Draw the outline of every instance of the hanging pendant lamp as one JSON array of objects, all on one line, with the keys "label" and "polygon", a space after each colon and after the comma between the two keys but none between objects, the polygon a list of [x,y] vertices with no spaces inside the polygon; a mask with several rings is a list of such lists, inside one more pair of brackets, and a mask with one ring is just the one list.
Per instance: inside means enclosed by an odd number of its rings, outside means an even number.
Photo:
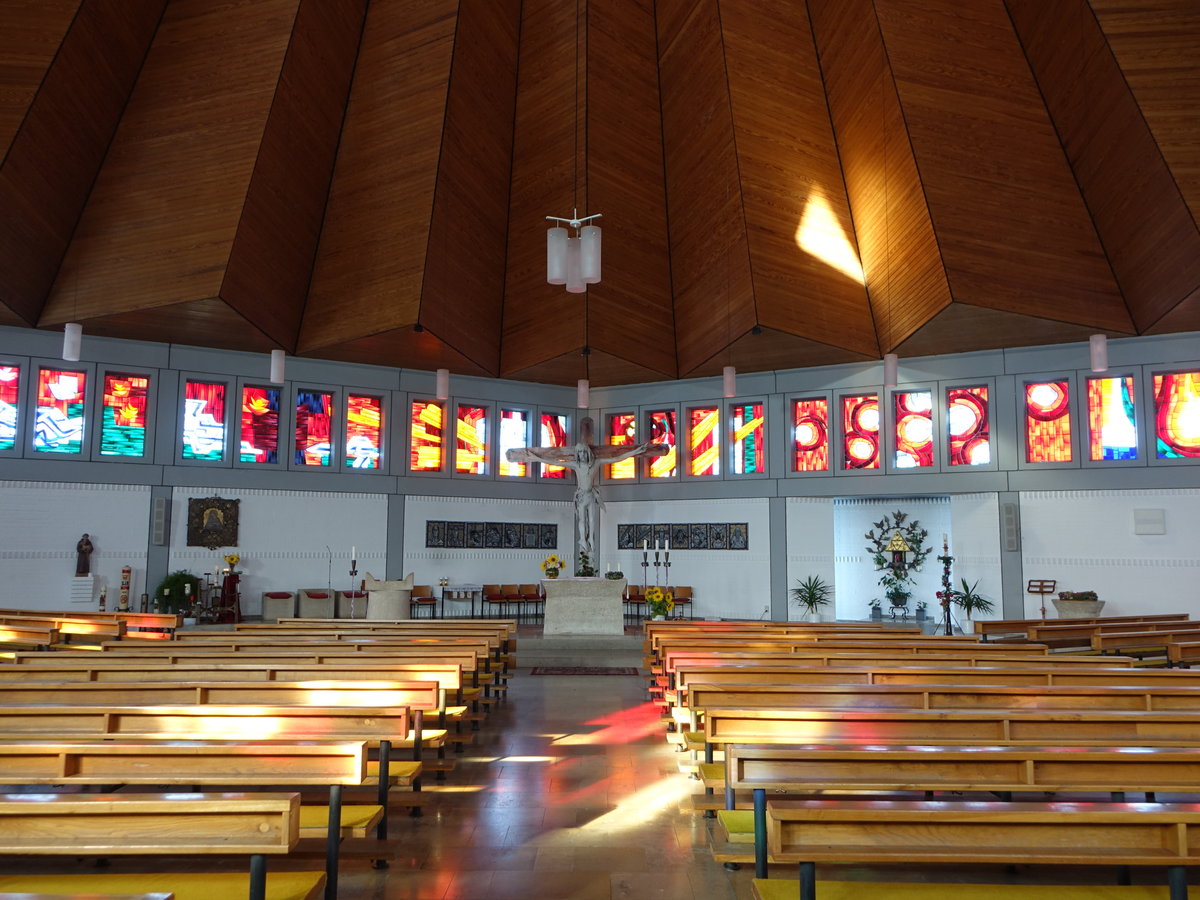
[{"label": "hanging pendant lamp", "polygon": [[898,375],[898,354],[888,353],[883,356],[883,384],[884,388],[893,388],[897,385]]},{"label": "hanging pendant lamp", "polygon": [[270,374],[269,378],[270,382],[277,384],[283,383],[285,379],[285,366],[286,354],[284,350],[280,349],[275,349],[271,351],[270,364]]},{"label": "hanging pendant lamp", "polygon": [[1108,371],[1107,338],[1105,334],[1095,334],[1090,336],[1090,368],[1093,373],[1101,373]]},{"label": "hanging pendant lamp", "polygon": [[80,360],[81,348],[82,327],[81,323],[65,323],[63,341],[62,358],[66,361],[76,362]]}]

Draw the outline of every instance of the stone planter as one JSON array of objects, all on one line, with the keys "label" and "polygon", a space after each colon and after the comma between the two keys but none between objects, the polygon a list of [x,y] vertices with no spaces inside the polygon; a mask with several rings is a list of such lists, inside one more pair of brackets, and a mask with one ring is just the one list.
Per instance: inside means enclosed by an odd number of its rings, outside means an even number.
[{"label": "stone planter", "polygon": [[1057,598],[1050,598],[1060,618],[1074,618],[1095,617],[1099,616],[1106,601],[1070,600],[1064,600]]},{"label": "stone planter", "polygon": [[882,620],[882,611],[881,607],[876,606],[871,608],[871,614],[870,618],[873,620]]}]

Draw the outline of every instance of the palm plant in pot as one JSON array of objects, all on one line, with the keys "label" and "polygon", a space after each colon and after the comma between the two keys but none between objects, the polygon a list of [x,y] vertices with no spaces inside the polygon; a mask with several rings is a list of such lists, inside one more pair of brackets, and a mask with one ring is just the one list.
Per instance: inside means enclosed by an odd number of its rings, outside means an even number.
[{"label": "palm plant in pot", "polygon": [[806,617],[813,621],[818,620],[822,607],[826,606],[831,602],[833,587],[817,575],[811,575],[799,582],[797,586],[790,590],[791,599],[804,609]]},{"label": "palm plant in pot", "polygon": [[969,585],[964,577],[961,581],[961,589],[951,590],[950,602],[964,612],[967,626],[964,630],[972,630],[972,618],[978,613],[989,613],[993,611],[994,604],[977,592],[978,580],[974,583]]}]

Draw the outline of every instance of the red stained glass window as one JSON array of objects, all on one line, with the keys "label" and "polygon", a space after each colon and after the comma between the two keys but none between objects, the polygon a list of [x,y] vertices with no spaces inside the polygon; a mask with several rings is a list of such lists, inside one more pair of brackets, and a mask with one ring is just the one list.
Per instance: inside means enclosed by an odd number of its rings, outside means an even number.
[{"label": "red stained glass window", "polygon": [[212,461],[223,460],[225,436],[225,407],[226,385],[222,383],[208,383],[188,380],[185,385],[183,434],[182,439],[182,458]]},{"label": "red stained glass window", "polygon": [[[636,413],[619,413],[609,416],[608,422],[608,432],[606,436],[607,443],[612,446],[623,447],[632,447],[636,442]],[[636,458],[630,458],[607,466],[608,478],[616,480],[624,480],[636,478]]]},{"label": "red stained glass window", "polygon": [[43,368],[39,370],[37,388],[33,444],[34,450],[40,452],[71,454],[81,454],[84,429],[84,410],[86,391],[86,373]]},{"label": "red stained glass window", "polygon": [[1200,372],[1184,372],[1154,375],[1156,457],[1160,459],[1191,458],[1200,457]]},{"label": "red stained glass window", "polygon": [[763,405],[758,403],[738,403],[730,407],[733,448],[731,466],[733,473],[739,475],[757,474],[765,472],[764,416]]},{"label": "red stained glass window", "polygon": [[879,430],[880,424],[878,394],[842,397],[843,455],[843,465],[845,469],[879,469]]},{"label": "red stained glass window", "polygon": [[894,464],[896,468],[908,468],[931,467],[933,463],[932,391],[905,391],[892,393],[896,444]]},{"label": "red stained glass window", "polygon": [[649,477],[654,478],[674,477],[677,473],[677,453],[676,414],[674,410],[653,411],[649,415],[649,438],[651,442],[668,445],[669,451],[662,456],[649,458],[648,467]]},{"label": "red stained glass window", "polygon": [[949,460],[951,465],[983,465],[991,462],[990,444],[988,387],[984,386],[953,387],[947,391],[947,419],[950,449]]},{"label": "red stained glass window", "polygon": [[793,406],[793,472],[827,471],[829,467],[828,402],[823,398],[795,400]]},{"label": "red stained glass window", "polygon": [[715,476],[720,474],[720,457],[721,447],[719,421],[719,409],[715,407],[690,409],[688,415],[689,437],[689,471],[692,476]]},{"label": "red stained glass window", "polygon": [[139,458],[145,455],[149,377],[144,375],[105,374],[101,413],[100,454],[106,456],[118,456]]},{"label": "red stained glass window", "polygon": [[1122,460],[1136,460],[1138,455],[1137,434],[1133,393],[1133,377],[1088,378],[1087,386],[1089,459],[1093,461]]},{"label": "red stained glass window", "polygon": [[460,473],[480,475],[487,473],[487,408],[460,404],[457,409],[455,471]]},{"label": "red stained glass window", "polygon": [[1025,384],[1025,417],[1026,461],[1032,463],[1071,461],[1072,457],[1069,382],[1062,380]]},{"label": "red stained glass window", "polygon": [[[566,415],[553,413],[541,413],[541,447],[564,447],[568,445],[568,419]],[[564,467],[544,464],[539,464],[542,478],[565,479],[568,470]]]},{"label": "red stained glass window", "polygon": [[500,415],[498,456],[499,458],[498,469],[500,476],[523,477],[528,473],[528,464],[524,462],[511,462],[506,459],[507,450],[525,448],[529,443],[529,411],[514,409],[501,409]]},{"label": "red stained glass window", "polygon": [[413,401],[411,409],[411,418],[410,471],[440,471],[443,467],[443,422],[444,410],[441,404],[423,401]]},{"label": "red stained glass window", "polygon": [[19,403],[20,369],[15,366],[0,366],[0,450],[10,450],[15,446],[17,427],[19,419]]},{"label": "red stained glass window", "polygon": [[347,429],[345,453],[345,462],[349,467],[359,469],[377,469],[381,466],[382,456],[383,404],[382,398],[376,396],[349,394],[347,400]]},{"label": "red stained glass window", "polygon": [[279,412],[281,393],[278,388],[245,386],[242,391],[241,424],[239,461],[254,463],[278,463],[279,433]]},{"label": "red stained glass window", "polygon": [[332,464],[333,394],[324,392],[297,391],[294,458],[298,465],[327,467]]}]

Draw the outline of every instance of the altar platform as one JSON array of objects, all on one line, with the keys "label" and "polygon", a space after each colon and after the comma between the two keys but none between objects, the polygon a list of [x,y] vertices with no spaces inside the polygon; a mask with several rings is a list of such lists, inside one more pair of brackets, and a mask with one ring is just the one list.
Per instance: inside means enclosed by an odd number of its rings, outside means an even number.
[{"label": "altar platform", "polygon": [[624,635],[623,597],[626,584],[625,579],[611,580],[600,578],[559,578],[542,580],[545,602],[543,632],[544,636],[561,635]]}]

